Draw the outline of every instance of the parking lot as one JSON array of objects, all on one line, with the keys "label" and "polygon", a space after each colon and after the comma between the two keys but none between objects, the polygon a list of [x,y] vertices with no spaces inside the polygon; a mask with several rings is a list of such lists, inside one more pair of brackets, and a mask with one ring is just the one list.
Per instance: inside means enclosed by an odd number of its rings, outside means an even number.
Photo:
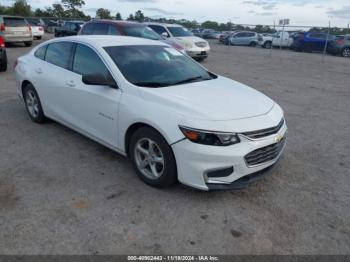
[{"label": "parking lot", "polygon": [[226,46],[211,42],[212,51],[203,65],[214,72],[231,78],[253,87],[269,96],[283,107],[289,129],[287,147],[282,159],[270,173],[244,190],[203,192],[179,185],[163,190],[151,188],[138,179],[129,161],[116,153],[53,121],[40,126],[29,119],[22,102],[17,97],[12,66],[16,58],[31,49],[18,46],[8,47],[9,71],[0,75],[0,254],[132,254],[136,253],[145,254],[171,253],[192,254],[348,254],[350,245],[350,97],[350,59],[309,53],[297,53],[286,50],[268,50],[260,48]]}]

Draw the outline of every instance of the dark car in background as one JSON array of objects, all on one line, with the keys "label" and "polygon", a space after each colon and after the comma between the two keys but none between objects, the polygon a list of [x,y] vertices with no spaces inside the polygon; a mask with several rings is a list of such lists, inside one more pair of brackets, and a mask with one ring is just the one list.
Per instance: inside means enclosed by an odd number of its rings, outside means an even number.
[{"label": "dark car in background", "polygon": [[202,31],[201,37],[205,39],[215,39],[216,37],[216,35],[220,34],[216,31],[212,29],[206,29]]},{"label": "dark car in background", "polygon": [[152,40],[156,40],[164,42],[170,45],[176,49],[185,53],[185,50],[178,44],[168,39],[163,38],[162,36],[157,33],[152,29],[145,24],[134,22],[127,21],[105,20],[92,20],[92,21],[85,23],[81,29],[78,35],[117,35],[137,37],[144,38]]},{"label": "dark car in background", "polygon": [[6,71],[7,69],[7,56],[5,46],[5,40],[3,35],[0,31],[0,72]]},{"label": "dark car in background", "polygon": [[334,55],[340,55],[344,57],[350,57],[350,34],[346,35],[343,35],[337,36],[335,40],[330,41],[327,46],[327,52]]},{"label": "dark car in background", "polygon": [[296,51],[304,51],[308,52],[317,51],[323,51],[326,46],[326,41],[330,42],[336,38],[334,35],[328,35],[327,33],[311,32],[300,32],[293,35],[293,42],[290,48]]},{"label": "dark car in background", "polygon": [[55,37],[71,36],[76,35],[77,35],[81,28],[85,22],[83,21],[66,21],[63,26],[55,28]]}]

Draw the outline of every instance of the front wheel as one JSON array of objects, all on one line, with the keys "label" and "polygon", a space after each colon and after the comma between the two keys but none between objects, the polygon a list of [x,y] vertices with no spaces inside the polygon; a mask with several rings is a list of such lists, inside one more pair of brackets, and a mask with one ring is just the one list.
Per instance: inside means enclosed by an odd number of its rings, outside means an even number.
[{"label": "front wheel", "polygon": [[175,157],[171,148],[161,134],[155,130],[149,127],[142,127],[133,134],[130,142],[129,151],[129,155],[131,158],[135,169],[140,179],[149,185],[159,188],[167,187],[173,185],[177,180],[177,173]]},{"label": "front wheel", "polygon": [[251,42],[249,45],[249,46],[254,47],[256,47],[257,43],[255,42]]},{"label": "front wheel", "polygon": [[341,54],[342,54],[343,57],[350,57],[350,48],[348,47],[343,49]]},{"label": "front wheel", "polygon": [[272,43],[268,41],[268,43],[267,41],[264,45],[264,48],[269,49],[273,48],[272,47]]},{"label": "front wheel", "polygon": [[24,43],[26,47],[28,47],[32,46],[32,41],[29,41]]},{"label": "front wheel", "polygon": [[40,123],[41,123],[45,122],[46,118],[43,111],[39,97],[33,85],[29,84],[25,86],[23,94],[24,96],[25,105],[28,113],[33,122]]}]

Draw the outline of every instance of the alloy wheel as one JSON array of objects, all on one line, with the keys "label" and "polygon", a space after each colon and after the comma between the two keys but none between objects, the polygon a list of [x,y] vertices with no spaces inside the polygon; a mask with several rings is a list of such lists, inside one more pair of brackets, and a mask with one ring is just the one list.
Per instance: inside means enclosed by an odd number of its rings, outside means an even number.
[{"label": "alloy wheel", "polygon": [[343,57],[350,57],[350,48],[345,48],[342,53]]},{"label": "alloy wheel", "polygon": [[165,165],[164,157],[162,152],[160,148],[156,142],[148,138],[141,138],[136,144],[134,151],[134,156],[136,161],[136,165],[139,171],[145,176],[150,179],[157,179],[161,177],[164,171]]},{"label": "alloy wheel", "polygon": [[32,90],[28,90],[26,94],[26,105],[29,113],[33,118],[37,118],[39,114],[39,102],[37,97],[34,91]]}]

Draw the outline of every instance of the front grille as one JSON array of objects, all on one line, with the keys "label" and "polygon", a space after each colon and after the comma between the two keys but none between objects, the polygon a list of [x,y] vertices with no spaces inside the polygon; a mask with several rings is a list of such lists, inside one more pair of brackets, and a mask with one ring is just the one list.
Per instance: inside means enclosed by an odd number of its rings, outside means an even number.
[{"label": "front grille", "polygon": [[274,127],[269,128],[256,131],[246,132],[241,134],[247,137],[252,139],[256,139],[264,137],[275,134],[280,130],[284,123],[284,119],[282,119],[278,125]]},{"label": "front grille", "polygon": [[194,44],[198,47],[206,47],[207,46],[206,42],[197,42]]},{"label": "front grille", "polygon": [[246,162],[248,166],[253,166],[265,163],[273,160],[277,158],[281,152],[284,146],[286,141],[286,137],[284,137],[280,142],[264,147],[258,149],[251,152],[244,157]]}]

